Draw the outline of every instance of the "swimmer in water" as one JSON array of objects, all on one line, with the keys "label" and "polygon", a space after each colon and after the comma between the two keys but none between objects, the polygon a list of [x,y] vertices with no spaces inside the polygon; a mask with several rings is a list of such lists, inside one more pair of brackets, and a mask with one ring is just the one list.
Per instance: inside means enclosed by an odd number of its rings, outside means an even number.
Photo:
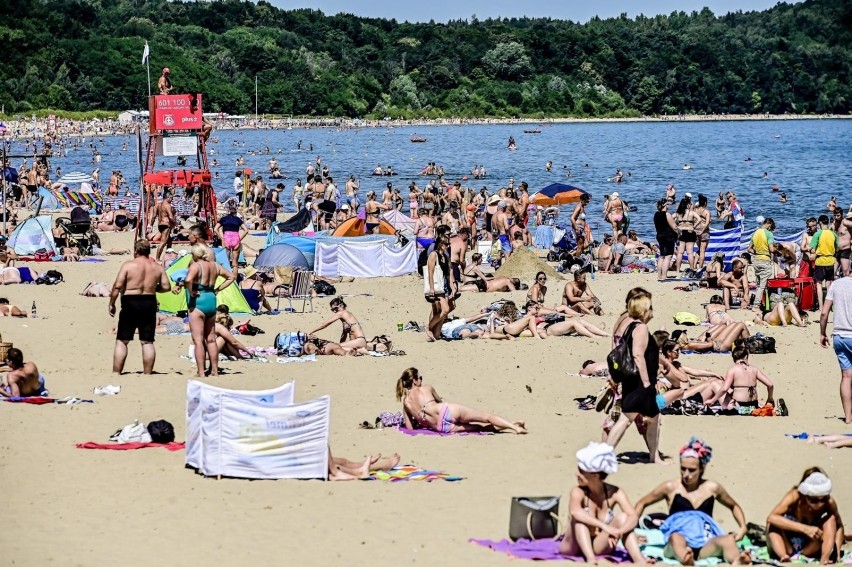
[{"label": "swimmer in water", "polygon": [[782,192],[779,197],[779,199],[780,203],[785,204],[788,202],[788,199],[785,192]]}]

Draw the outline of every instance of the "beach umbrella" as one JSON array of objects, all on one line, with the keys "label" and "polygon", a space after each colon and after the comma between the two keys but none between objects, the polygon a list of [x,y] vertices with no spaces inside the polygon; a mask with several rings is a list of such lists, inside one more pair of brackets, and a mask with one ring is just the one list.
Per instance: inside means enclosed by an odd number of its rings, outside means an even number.
[{"label": "beach umbrella", "polygon": [[583,195],[590,195],[586,191],[571,185],[559,183],[554,183],[542,189],[533,195],[531,202],[536,205],[545,206],[554,206],[579,202]]},{"label": "beach umbrella", "polygon": [[282,266],[290,266],[295,269],[310,270],[314,267],[309,264],[305,256],[297,247],[287,244],[281,244],[273,245],[261,251],[254,261],[254,268],[272,268]]},{"label": "beach umbrella", "polygon": [[93,184],[95,179],[90,175],[85,173],[79,172],[71,172],[64,175],[57,180],[57,182],[65,185],[80,184],[84,183]]}]

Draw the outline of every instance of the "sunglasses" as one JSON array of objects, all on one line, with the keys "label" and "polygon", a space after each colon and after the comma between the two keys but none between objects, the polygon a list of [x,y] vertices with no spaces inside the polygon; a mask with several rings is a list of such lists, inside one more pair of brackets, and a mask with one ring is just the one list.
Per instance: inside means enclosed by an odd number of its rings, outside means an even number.
[{"label": "sunglasses", "polygon": [[547,281],[547,278],[545,277],[542,277],[538,278],[538,281]]},{"label": "sunglasses", "polygon": [[828,496],[819,496],[821,497],[813,496],[806,496],[806,499],[810,502],[817,504],[826,503],[828,502],[830,497]]}]

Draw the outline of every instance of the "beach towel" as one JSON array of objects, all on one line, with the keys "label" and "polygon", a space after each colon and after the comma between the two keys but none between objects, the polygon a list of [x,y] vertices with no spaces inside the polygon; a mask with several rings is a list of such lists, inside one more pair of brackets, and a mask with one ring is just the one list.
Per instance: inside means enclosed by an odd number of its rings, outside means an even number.
[{"label": "beach towel", "polygon": [[[662,532],[658,529],[651,530],[647,529],[637,528],[634,532],[639,539],[641,552],[647,557],[656,559],[658,564],[662,563],[665,564],[677,565],[681,564],[677,560],[664,557],[664,551],[666,540]],[[723,563],[722,558],[709,558],[697,560],[694,564],[698,565],[715,565]]]},{"label": "beach towel", "polygon": [[171,452],[183,450],[185,447],[185,442],[172,442],[164,444],[148,442],[116,443],[108,443],[87,442],[76,444],[76,448],[81,449],[114,450],[133,450],[147,448],[164,448]]},{"label": "beach towel", "polygon": [[806,440],[810,437],[822,437],[830,435],[841,435],[845,436],[852,437],[852,433],[830,434],[810,434],[806,432],[800,433],[786,433],[785,436],[790,438],[802,440]]},{"label": "beach towel", "polygon": [[686,354],[691,354],[702,355],[711,354],[730,355],[732,351],[712,351],[702,352],[691,350],[681,350],[680,353],[685,355]]},{"label": "beach towel", "polygon": [[483,435],[492,435],[495,433],[489,432],[470,432],[448,433],[443,433],[428,429],[409,429],[401,426],[396,428],[403,433],[410,436],[426,435],[427,436],[439,436],[443,437],[450,436]]},{"label": "beach towel", "polygon": [[[521,539],[514,542],[507,539],[499,540],[476,539],[470,538],[469,542],[521,559],[544,560],[557,560],[581,562],[585,562],[585,558],[581,556],[568,556],[559,553],[560,539],[525,540]],[[624,549],[617,548],[613,555],[598,556],[598,559],[617,563],[629,562],[630,558]]]},{"label": "beach towel", "polygon": [[455,481],[463,480],[464,477],[454,476],[438,471],[424,469],[411,465],[393,467],[390,471],[374,471],[366,480],[379,480],[393,482],[416,481],[422,481],[431,482],[436,480]]},{"label": "beach towel", "polygon": [[315,362],[317,359],[315,354],[298,357],[277,357],[276,362],[283,364],[296,362],[297,363],[311,362]]},{"label": "beach towel", "polygon": [[14,403],[23,403],[37,405],[57,403],[57,400],[53,398],[36,396],[30,397],[6,397],[0,398],[4,401]]},{"label": "beach towel", "polygon": [[87,257],[79,260],[79,262],[100,263],[106,262],[106,260],[105,259],[89,257]]}]

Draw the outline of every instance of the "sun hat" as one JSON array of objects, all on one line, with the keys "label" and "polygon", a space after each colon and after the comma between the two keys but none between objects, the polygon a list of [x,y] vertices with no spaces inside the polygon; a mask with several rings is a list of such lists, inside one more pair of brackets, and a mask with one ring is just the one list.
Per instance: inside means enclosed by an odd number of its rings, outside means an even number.
[{"label": "sun hat", "polygon": [[257,269],[252,266],[247,266],[244,270],[244,275],[246,278],[250,278],[257,274]]},{"label": "sun hat", "polygon": [[614,452],[614,448],[606,443],[590,442],[586,447],[577,451],[576,456],[578,464],[578,468],[584,472],[612,474],[617,472],[618,462]]},{"label": "sun hat", "polygon": [[502,200],[501,199],[499,195],[492,195],[488,201],[488,205],[493,205],[498,203]]},{"label": "sun hat", "polygon": [[824,474],[820,472],[814,472],[798,485],[798,492],[804,496],[819,497],[829,496],[832,489],[832,484],[830,479]]}]

